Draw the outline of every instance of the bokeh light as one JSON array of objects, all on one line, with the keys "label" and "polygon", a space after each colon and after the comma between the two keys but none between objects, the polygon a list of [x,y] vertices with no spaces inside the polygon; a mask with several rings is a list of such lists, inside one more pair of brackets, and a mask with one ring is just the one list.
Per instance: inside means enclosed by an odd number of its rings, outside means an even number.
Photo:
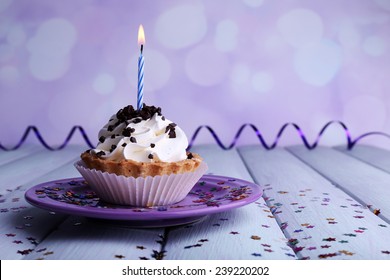
[{"label": "bokeh light", "polygon": [[199,42],[205,35],[207,30],[207,21],[202,6],[198,5],[181,5],[179,6],[175,6],[165,12],[157,18],[156,29],[156,33],[158,40],[165,46],[174,49],[178,49],[187,47]]},{"label": "bokeh light", "polygon": [[[0,0],[0,119],[14,121],[11,129],[8,121],[0,122],[0,130],[8,132],[1,135],[0,143],[16,143],[27,124],[37,124],[45,136],[54,141],[62,141],[72,125],[84,125],[92,140],[110,116],[123,106],[135,103],[137,90],[137,62],[139,54],[137,43],[138,24],[143,24],[146,36],[144,101],[161,107],[169,119],[178,123],[190,136],[199,125],[212,125],[225,143],[229,143],[240,124],[251,122],[257,125],[267,139],[273,139],[280,126],[286,122],[297,122],[310,137],[314,137],[325,123],[333,119],[341,119],[350,127],[354,136],[371,130],[390,130],[390,83],[390,0],[353,1],[353,6],[350,0],[326,1],[292,0],[288,1],[250,0],[231,1],[217,0],[182,1],[178,0],[164,1],[102,1],[98,0],[76,1],[24,1]],[[344,141],[336,127],[328,132],[324,143],[334,145]],[[289,132],[283,138],[282,144],[299,144],[295,133]],[[256,138],[249,132],[242,136],[255,143]],[[205,132],[202,137],[212,143],[212,138]]]},{"label": "bokeh light", "polygon": [[324,27],[323,22],[321,18],[318,14],[311,10],[305,9],[293,9],[288,12],[280,17],[277,23],[277,26],[279,31],[287,42],[292,46],[297,48],[306,47],[316,44],[320,41],[323,35],[324,31]]}]

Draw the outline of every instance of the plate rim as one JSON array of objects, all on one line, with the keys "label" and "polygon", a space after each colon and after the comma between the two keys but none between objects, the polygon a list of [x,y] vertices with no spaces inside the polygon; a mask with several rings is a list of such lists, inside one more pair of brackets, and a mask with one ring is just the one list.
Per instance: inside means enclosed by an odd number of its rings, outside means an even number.
[{"label": "plate rim", "polygon": [[[110,208],[86,207],[72,204],[62,203],[47,197],[43,198],[38,198],[35,193],[35,190],[41,188],[50,184],[69,181],[86,180],[82,177],[77,177],[58,179],[40,183],[30,188],[26,191],[24,196],[26,201],[30,204],[36,207],[50,211],[71,215],[75,215],[92,218],[103,219],[128,221],[153,220],[166,220],[179,218],[183,218],[213,214],[222,212],[241,207],[254,202],[263,196],[263,188],[257,184],[243,179],[220,175],[209,174],[205,174],[197,181],[200,182],[209,179],[220,181],[225,181],[232,180],[241,182],[240,184],[248,185],[252,189],[252,193],[246,198],[233,201],[231,203],[214,207],[213,206],[197,209],[191,209],[180,211],[156,211],[151,214],[150,211],[140,212],[131,211],[134,209],[148,209],[144,207],[132,207],[128,213],[124,213],[127,208]],[[179,202],[174,204],[179,204]]]}]

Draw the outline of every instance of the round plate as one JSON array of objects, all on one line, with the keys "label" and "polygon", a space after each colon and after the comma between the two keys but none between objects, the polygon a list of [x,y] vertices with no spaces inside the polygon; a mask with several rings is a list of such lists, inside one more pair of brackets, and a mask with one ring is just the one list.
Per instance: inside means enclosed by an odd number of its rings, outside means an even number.
[{"label": "round plate", "polygon": [[130,221],[129,225],[144,227],[164,226],[173,225],[184,224],[200,220],[206,215],[225,211],[246,205],[255,201],[262,195],[262,189],[257,185],[253,183],[239,179],[222,176],[210,175],[204,175],[195,185],[185,199],[175,204],[165,206],[143,207],[136,207],[117,205],[107,203],[99,199],[82,177],[57,180],[43,183],[29,189],[25,194],[26,200],[31,204],[37,207],[52,211],[92,218],[113,220]]}]

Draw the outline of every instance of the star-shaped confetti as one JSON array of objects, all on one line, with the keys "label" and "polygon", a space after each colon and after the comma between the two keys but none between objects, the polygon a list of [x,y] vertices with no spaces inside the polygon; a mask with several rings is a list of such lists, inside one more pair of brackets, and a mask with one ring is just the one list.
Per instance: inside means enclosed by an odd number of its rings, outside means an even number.
[{"label": "star-shaped confetti", "polygon": [[136,246],[136,249],[143,250],[147,248],[143,246]]},{"label": "star-shaped confetti", "polygon": [[27,255],[33,251],[32,249],[27,249],[25,250],[18,250],[17,253],[23,255]]},{"label": "star-shaped confetti", "polygon": [[149,260],[149,258],[143,257],[139,257],[140,260]]},{"label": "star-shaped confetti", "polygon": [[261,237],[260,237],[256,235],[252,235],[251,238],[251,239],[256,240],[261,240]]},{"label": "star-shaped confetti", "polygon": [[321,248],[330,248],[332,246],[330,245],[321,245]]},{"label": "star-shaped confetti", "polygon": [[153,251],[152,257],[157,260],[162,260],[165,255],[165,251],[159,251],[161,252],[154,250]]},{"label": "star-shaped confetti", "polygon": [[386,250],[387,251],[380,251],[384,254],[390,254],[390,251]]},{"label": "star-shaped confetti", "polygon": [[263,256],[259,253],[252,253],[252,256],[259,257]]},{"label": "star-shaped confetti", "polygon": [[210,240],[206,239],[201,239],[197,242],[208,242]]},{"label": "star-shaped confetti", "polygon": [[321,259],[323,259],[337,256],[337,253],[331,253],[327,254],[321,254],[317,256]]},{"label": "star-shaped confetti", "polygon": [[340,250],[339,253],[350,256],[354,255],[355,254],[346,250]]},{"label": "star-shaped confetti", "polygon": [[339,243],[349,243],[349,241],[345,240],[340,240]]},{"label": "star-shaped confetti", "polygon": [[294,247],[293,250],[295,253],[302,251],[305,247]]},{"label": "star-shaped confetti", "polygon": [[240,233],[236,231],[232,231],[228,234],[236,235]]},{"label": "star-shaped confetti", "polygon": [[126,257],[122,255],[115,255],[115,258],[119,259],[123,259]]},{"label": "star-shaped confetti", "polygon": [[330,238],[323,239],[323,241],[332,242],[332,241],[336,241],[336,238],[334,238],[328,237]]},{"label": "star-shaped confetti", "polygon": [[12,233],[11,233],[7,233],[6,236],[9,237],[13,237],[17,235]]},{"label": "star-shaped confetti", "polygon": [[374,209],[373,212],[375,215],[379,215],[381,213],[380,209]]}]

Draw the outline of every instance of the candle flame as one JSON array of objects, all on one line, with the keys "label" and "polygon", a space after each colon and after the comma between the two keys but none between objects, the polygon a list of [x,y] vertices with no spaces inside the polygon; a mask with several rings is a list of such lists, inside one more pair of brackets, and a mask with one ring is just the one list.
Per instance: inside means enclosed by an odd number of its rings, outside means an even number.
[{"label": "candle flame", "polygon": [[139,26],[138,35],[138,44],[140,45],[144,45],[145,43],[145,37],[144,30],[142,24]]}]

